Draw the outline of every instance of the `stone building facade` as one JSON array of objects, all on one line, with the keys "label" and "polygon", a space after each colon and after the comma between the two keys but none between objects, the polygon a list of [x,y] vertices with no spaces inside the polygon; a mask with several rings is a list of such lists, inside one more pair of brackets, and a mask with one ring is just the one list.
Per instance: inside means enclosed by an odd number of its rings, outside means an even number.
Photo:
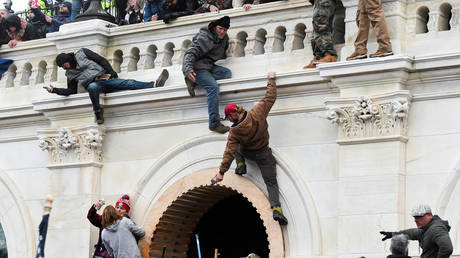
[{"label": "stone building facade", "polygon": [[[47,193],[54,196],[46,245],[46,257],[89,257],[97,238],[97,231],[86,219],[87,210],[98,198],[112,204],[125,192],[133,198],[132,219],[146,230],[148,237],[139,244],[145,257],[157,257],[165,245],[168,256],[184,256],[200,219],[212,208],[228,196],[241,196],[254,208],[265,230],[269,257],[377,258],[387,255],[389,244],[380,241],[379,230],[396,230],[415,226],[409,213],[411,207],[419,203],[431,204],[434,212],[450,222],[455,258],[460,255],[460,183],[460,117],[455,114],[460,104],[460,0],[383,0],[395,56],[346,62],[344,58],[352,52],[357,29],[354,19],[358,0],[342,0],[345,11],[335,22],[342,32],[336,45],[341,62],[319,65],[317,69],[301,69],[313,58],[310,43],[312,7],[306,0],[288,0],[256,6],[245,12],[238,1],[234,1],[235,8],[219,12],[183,17],[168,25],[158,22],[108,28],[106,22],[96,20],[64,25],[60,32],[48,34],[46,39],[24,42],[12,49],[2,46],[0,56],[16,60],[0,81],[0,220],[4,233],[9,258],[34,257],[43,203]],[[273,221],[264,183],[254,163],[249,163],[250,174],[242,178],[228,172],[222,184],[213,187],[208,183],[219,167],[227,136],[208,132],[204,90],[198,89],[194,99],[188,95],[181,72],[182,56],[198,28],[223,15],[231,16],[230,45],[227,59],[219,62],[232,70],[233,78],[220,81],[221,107],[232,102],[251,108],[265,93],[267,71],[278,72],[278,98],[269,116],[270,145],[276,158],[281,203],[290,225],[282,228]],[[122,78],[150,81],[165,67],[170,71],[170,78],[163,88],[118,92],[100,96],[106,111],[106,123],[100,127],[94,123],[90,100],[86,93],[63,97],[49,94],[41,88],[50,84],[65,88],[64,71],[56,67],[54,59],[58,53],[74,51],[85,46],[107,57]],[[411,243],[410,255],[417,257],[421,253],[416,243]],[[369,52],[376,51],[375,36],[371,34]]]}]

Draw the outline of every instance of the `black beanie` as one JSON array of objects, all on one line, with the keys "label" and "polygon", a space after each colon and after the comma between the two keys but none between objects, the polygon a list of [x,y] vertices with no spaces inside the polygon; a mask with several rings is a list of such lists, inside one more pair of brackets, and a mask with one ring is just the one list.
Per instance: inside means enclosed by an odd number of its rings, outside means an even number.
[{"label": "black beanie", "polygon": [[18,33],[21,28],[21,20],[17,15],[11,14],[5,18],[3,25],[6,30],[9,30],[10,27],[15,27],[16,29],[16,33]]},{"label": "black beanie", "polygon": [[230,27],[230,20],[229,16],[225,16],[213,22],[216,26],[218,25],[227,29]]},{"label": "black beanie", "polygon": [[69,54],[64,53],[60,53],[60,54],[56,56],[56,64],[61,68],[64,63],[69,62],[72,68],[74,65],[76,61],[73,53],[67,53]]}]

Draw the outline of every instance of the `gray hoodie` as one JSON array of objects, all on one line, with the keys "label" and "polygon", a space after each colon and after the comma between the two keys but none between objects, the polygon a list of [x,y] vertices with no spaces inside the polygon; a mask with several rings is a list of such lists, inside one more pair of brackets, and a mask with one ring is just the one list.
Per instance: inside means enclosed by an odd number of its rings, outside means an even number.
[{"label": "gray hoodie", "polygon": [[214,31],[214,28],[208,29],[213,26],[209,26],[205,27],[202,27],[198,33],[194,37],[191,44],[184,54],[183,65],[182,70],[185,77],[191,72],[202,71],[210,71],[214,65],[217,60],[226,58],[226,51],[228,47],[229,43],[229,39],[227,34],[223,39],[219,39]]},{"label": "gray hoodie", "polygon": [[402,233],[408,235],[410,240],[418,240],[421,248],[424,249],[420,257],[423,258],[449,258],[453,251],[453,248],[451,240],[449,236],[450,227],[447,221],[442,220],[438,215],[434,215],[432,219],[425,227],[421,228],[415,228],[411,229],[403,230],[399,232],[393,233],[393,235]]},{"label": "gray hoodie", "polygon": [[136,239],[142,238],[145,234],[145,231],[141,228],[137,226],[129,219],[124,217],[113,224],[105,228],[102,232],[102,240],[104,244],[110,255],[114,256],[116,258],[141,258],[141,254],[137,245]]}]

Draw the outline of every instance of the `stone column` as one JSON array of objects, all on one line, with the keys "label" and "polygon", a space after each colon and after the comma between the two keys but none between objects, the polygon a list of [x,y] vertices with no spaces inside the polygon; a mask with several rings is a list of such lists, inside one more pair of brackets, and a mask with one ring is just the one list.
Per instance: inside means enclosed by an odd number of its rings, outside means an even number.
[{"label": "stone column", "polygon": [[247,37],[247,44],[244,50],[245,54],[245,56],[249,56],[254,54],[254,47],[256,39],[256,37],[252,35],[251,35]]},{"label": "stone column", "polygon": [[438,11],[434,11],[434,10],[429,12],[429,18],[427,26],[428,28],[428,32],[438,31],[438,27],[440,16],[440,12]]},{"label": "stone column", "polygon": [[451,30],[454,31],[460,31],[460,8],[454,8],[450,11],[452,12],[452,16],[450,22]]},{"label": "stone column", "polygon": [[[86,217],[86,213],[90,208],[92,203],[101,198],[101,182],[102,152],[102,145],[105,127],[93,124],[86,127],[74,128],[44,129],[38,131],[39,142],[39,146],[43,151],[47,151],[49,155],[49,163],[47,168],[51,170],[51,193],[55,198],[54,206],[53,221],[58,221],[58,224],[50,223],[48,230],[48,241],[53,242],[53,239],[65,239],[70,232],[73,238],[79,238],[78,249],[72,248],[72,255],[76,257],[87,257],[93,249],[92,243],[97,242],[97,233],[98,229],[92,226],[88,221]],[[47,250],[47,255],[54,257],[61,257],[63,251],[61,247],[51,245]],[[64,232],[62,228],[68,229]]]},{"label": "stone column", "polygon": [[[339,258],[347,258],[363,256],[368,257],[374,257],[381,256],[384,248],[378,231],[385,230],[393,231],[401,229],[404,225],[405,204],[406,150],[408,119],[410,103],[410,94],[405,86],[408,76],[407,70],[413,61],[408,57],[401,57],[381,63],[369,62],[364,62],[349,70],[345,69],[346,63],[336,65],[323,70],[320,66],[320,75],[331,79],[332,83],[340,89],[340,97],[326,98],[326,105],[329,109],[328,118],[338,125],[339,163],[338,180],[338,233],[337,238]],[[378,86],[374,81],[379,81]]]}]

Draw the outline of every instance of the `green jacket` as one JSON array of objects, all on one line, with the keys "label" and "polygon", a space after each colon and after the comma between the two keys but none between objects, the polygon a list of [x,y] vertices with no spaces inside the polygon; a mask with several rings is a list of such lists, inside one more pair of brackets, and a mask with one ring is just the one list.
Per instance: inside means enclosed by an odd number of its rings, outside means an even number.
[{"label": "green jacket", "polygon": [[449,236],[450,227],[447,221],[442,220],[438,215],[434,215],[431,221],[423,228],[415,228],[411,229],[403,230],[399,232],[393,232],[393,235],[398,234],[404,234],[408,235],[409,239],[419,241],[419,244],[423,251],[420,258],[449,258],[453,251],[453,248],[451,240]]}]

